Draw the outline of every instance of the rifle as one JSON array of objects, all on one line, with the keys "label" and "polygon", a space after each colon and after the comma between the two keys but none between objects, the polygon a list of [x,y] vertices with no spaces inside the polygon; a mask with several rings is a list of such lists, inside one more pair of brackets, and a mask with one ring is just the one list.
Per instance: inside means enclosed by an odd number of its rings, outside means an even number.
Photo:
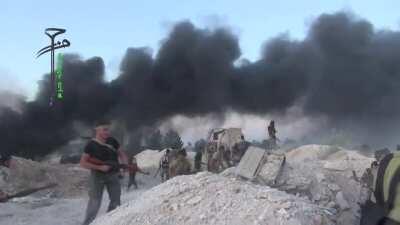
[{"label": "rifle", "polygon": [[36,188],[32,188],[21,191],[11,195],[7,195],[3,198],[0,198],[0,202],[6,202],[11,199],[16,198],[23,197],[32,194],[41,190],[47,189],[50,188],[57,186],[57,184],[55,183],[53,183],[51,184]]},{"label": "rifle", "polygon": [[126,169],[130,167],[126,164],[121,164],[117,162],[113,161],[104,161],[91,157],[89,157],[88,161],[93,164],[98,165],[106,165],[111,167],[110,172],[113,171],[119,171],[121,169]]}]

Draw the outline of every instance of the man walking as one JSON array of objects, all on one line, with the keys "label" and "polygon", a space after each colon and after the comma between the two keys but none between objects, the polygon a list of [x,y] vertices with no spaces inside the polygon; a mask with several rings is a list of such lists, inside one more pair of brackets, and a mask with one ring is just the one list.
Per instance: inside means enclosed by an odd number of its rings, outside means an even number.
[{"label": "man walking", "polygon": [[[110,140],[110,122],[103,120],[105,121],[98,121],[95,126],[95,137],[88,142],[84,149],[84,151],[79,164],[84,168],[89,169],[91,173],[89,185],[89,201],[87,206],[85,219],[82,225],[89,225],[95,218],[101,205],[104,188],[107,190],[110,200],[107,212],[111,211],[120,205],[121,189],[120,181],[118,177],[119,172],[119,168],[114,168],[110,165],[118,165],[120,157],[124,161],[126,161],[126,155],[123,151],[119,149],[119,143],[114,139]],[[97,161],[104,162],[103,164],[93,163],[94,162],[90,159],[93,158]]]}]

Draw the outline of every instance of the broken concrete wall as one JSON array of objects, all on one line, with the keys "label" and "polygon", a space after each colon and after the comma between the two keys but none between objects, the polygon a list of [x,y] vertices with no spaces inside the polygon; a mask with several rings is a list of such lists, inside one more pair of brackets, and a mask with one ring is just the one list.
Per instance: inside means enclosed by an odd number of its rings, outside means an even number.
[{"label": "broken concrete wall", "polygon": [[319,206],[329,208],[331,211],[336,213],[337,224],[342,225],[359,224],[359,204],[366,200],[366,189],[364,189],[358,180],[366,169],[370,166],[374,159],[362,155],[354,151],[331,146],[309,145],[311,146],[303,146],[287,153],[286,163],[276,185],[276,188],[300,196],[305,196]]}]

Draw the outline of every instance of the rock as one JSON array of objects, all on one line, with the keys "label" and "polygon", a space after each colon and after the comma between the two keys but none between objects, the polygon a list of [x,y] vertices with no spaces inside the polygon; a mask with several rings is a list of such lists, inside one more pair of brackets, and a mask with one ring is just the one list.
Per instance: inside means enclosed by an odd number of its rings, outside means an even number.
[{"label": "rock", "polygon": [[328,188],[334,192],[337,192],[341,190],[341,189],[338,185],[334,183],[330,183],[329,185],[328,183]]},{"label": "rock", "polygon": [[344,210],[346,210],[350,208],[349,204],[345,198],[344,197],[342,192],[338,192],[336,195],[336,201],[341,209]]},{"label": "rock", "polygon": [[330,202],[326,205],[326,207],[331,208],[335,208],[336,204],[336,203],[332,201]]},{"label": "rock", "polygon": [[190,199],[187,203],[191,205],[194,205],[200,202],[202,199],[200,196],[196,196],[196,197]]},{"label": "rock", "polygon": [[[358,178],[359,178],[370,165],[374,159],[363,155],[355,151],[329,146],[308,145],[292,150],[286,154],[286,164],[277,182],[278,184],[276,187],[280,190],[299,196],[305,197],[321,207],[326,207],[331,209],[337,207],[340,211],[333,216],[339,221],[337,225],[347,225],[352,224],[359,219],[359,207],[358,203],[365,201],[366,195],[362,192],[367,192],[361,186],[361,184],[354,179],[353,170]],[[344,215],[343,211],[350,211]]]},{"label": "rock", "polygon": [[72,154],[70,155],[62,155],[60,159],[60,163],[63,164],[76,164],[80,162],[81,155],[79,154]]},{"label": "rock", "polygon": [[325,177],[323,173],[321,173],[317,172],[315,175],[315,176],[317,180],[317,182],[321,183],[322,182],[325,180]]}]

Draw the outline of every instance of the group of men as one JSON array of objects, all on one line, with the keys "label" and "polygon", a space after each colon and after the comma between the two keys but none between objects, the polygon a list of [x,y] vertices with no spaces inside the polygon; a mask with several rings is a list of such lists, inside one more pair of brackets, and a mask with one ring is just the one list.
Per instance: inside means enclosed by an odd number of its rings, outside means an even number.
[{"label": "group of men", "polygon": [[[104,189],[107,190],[110,200],[107,211],[111,211],[121,204],[121,192],[120,175],[121,171],[125,171],[129,172],[129,178],[128,189],[133,184],[137,189],[137,184],[135,178],[137,172],[148,175],[149,173],[142,170],[138,167],[136,159],[133,155],[129,160],[127,154],[121,149],[118,141],[110,135],[110,122],[105,121],[98,121],[95,126],[95,135],[93,139],[89,140],[84,149],[80,162],[82,167],[90,170],[89,195],[89,199],[86,210],[86,213],[83,225],[88,225],[95,219],[101,204]],[[387,152],[383,154],[376,155],[376,160],[371,166],[363,178],[368,182],[364,182],[366,186],[371,187],[371,196],[367,202],[362,208],[362,214],[361,225],[400,225],[400,152],[391,153]],[[177,175],[186,175],[192,173],[192,169],[191,164],[187,158],[186,149],[176,150],[167,149],[160,160],[158,170],[156,176],[160,171],[161,181],[163,182]],[[276,145],[277,138],[274,120],[268,125],[268,134],[272,144]],[[7,167],[12,167],[12,159],[10,154],[0,153],[0,166]],[[9,196],[0,190],[0,202],[7,200]],[[195,165],[196,169],[200,168],[200,164],[199,165]],[[201,153],[197,158],[201,159]]]},{"label": "group of men", "polygon": [[[90,170],[89,193],[89,200],[86,209],[86,213],[83,225],[89,225],[95,218],[101,205],[104,188],[108,193],[110,200],[107,211],[111,211],[121,204],[121,186],[120,181],[121,175],[121,171],[125,171],[129,172],[129,177],[128,190],[133,184],[137,189],[137,184],[135,178],[137,172],[148,175],[149,173],[142,171],[138,166],[134,155],[129,160],[126,153],[121,149],[118,141],[110,135],[110,122],[106,120],[96,122],[95,129],[95,135],[86,145],[80,160],[80,166]],[[175,150],[167,149],[164,154],[159,163],[159,169],[157,173],[160,172],[161,180],[163,182],[175,176],[182,175],[186,175],[192,173],[192,168],[191,164],[187,158],[187,153],[185,149]],[[11,156],[2,154],[0,157],[0,166],[4,166],[9,167],[11,163]],[[276,140],[274,123],[273,120],[268,128],[268,132],[271,139]],[[0,190],[0,201],[6,199],[7,195]]]},{"label": "group of men", "polygon": [[186,175],[191,174],[192,170],[192,167],[190,162],[187,158],[187,153],[185,149],[183,148],[184,149],[176,150],[173,155],[173,153],[170,149],[166,149],[166,150],[164,154],[160,159],[158,171],[156,172],[155,177],[159,172],[161,177],[161,181],[163,182],[171,178],[172,177],[180,175]]}]

